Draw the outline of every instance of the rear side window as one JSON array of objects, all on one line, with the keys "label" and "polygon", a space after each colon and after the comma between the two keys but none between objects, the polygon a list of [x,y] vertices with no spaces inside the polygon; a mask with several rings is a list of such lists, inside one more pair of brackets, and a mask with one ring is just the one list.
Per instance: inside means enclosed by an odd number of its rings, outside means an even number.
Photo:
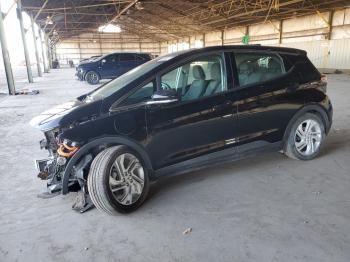
[{"label": "rear side window", "polygon": [[135,60],[135,56],[132,54],[120,54],[120,57],[119,58],[121,62],[133,61]]},{"label": "rear side window", "polygon": [[270,80],[279,77],[285,73],[285,69],[283,61],[281,57],[276,54],[265,53],[245,52],[247,53],[241,52],[243,53],[235,53],[235,59],[236,65],[240,86],[245,86],[262,82]]},{"label": "rear side window", "polygon": [[147,61],[151,59],[149,55],[147,54],[138,54],[136,55],[135,56],[137,61],[144,61],[148,60]]},{"label": "rear side window", "polygon": [[300,84],[301,83],[305,83],[315,81],[317,81],[321,79],[321,75],[319,72],[306,55],[300,55],[282,54],[283,58],[287,67],[294,67],[296,72],[297,72]]}]

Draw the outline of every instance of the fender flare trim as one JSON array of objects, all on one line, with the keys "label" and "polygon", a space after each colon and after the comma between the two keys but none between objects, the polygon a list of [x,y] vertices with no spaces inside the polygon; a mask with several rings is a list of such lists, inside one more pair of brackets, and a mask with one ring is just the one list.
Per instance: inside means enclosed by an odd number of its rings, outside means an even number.
[{"label": "fender flare trim", "polygon": [[325,128],[326,134],[329,130],[331,125],[331,120],[325,108],[318,104],[308,104],[304,106],[297,111],[289,122],[286,129],[285,130],[283,138],[283,144],[288,138],[289,132],[292,127],[292,126],[299,117],[306,113],[311,111],[315,111],[319,113],[322,117],[325,122]]},{"label": "fender flare trim", "polygon": [[69,179],[72,169],[82,157],[86,154],[90,152],[90,150],[100,145],[104,145],[105,144],[110,145],[114,145],[119,144],[127,146],[136,151],[142,158],[148,170],[153,170],[152,164],[148,155],[146,151],[142,146],[131,140],[121,137],[105,137],[103,138],[99,138],[92,141],[86,144],[77,151],[69,161],[65,169],[62,179],[62,194],[64,195],[69,192],[68,187]]}]

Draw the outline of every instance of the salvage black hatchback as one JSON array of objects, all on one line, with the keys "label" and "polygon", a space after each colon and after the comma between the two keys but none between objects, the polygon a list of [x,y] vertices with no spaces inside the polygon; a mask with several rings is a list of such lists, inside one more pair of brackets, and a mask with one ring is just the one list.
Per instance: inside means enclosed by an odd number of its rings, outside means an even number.
[{"label": "salvage black hatchback", "polygon": [[82,212],[94,205],[99,209],[111,214],[132,211],[143,203],[148,193],[150,182],[165,175],[182,173],[238,159],[266,151],[282,151],[288,156],[295,159],[308,160],[315,158],[319,153],[332,122],[332,105],[326,93],[326,80],[312,64],[303,50],[258,46],[218,46],[180,52],[159,57],[136,68],[90,93],[43,113],[32,120],[31,124],[44,131],[45,137],[39,144],[50,152],[49,158],[37,161],[40,178],[48,180],[48,194],[60,192],[64,194],[79,189],[83,197],[76,207]]}]

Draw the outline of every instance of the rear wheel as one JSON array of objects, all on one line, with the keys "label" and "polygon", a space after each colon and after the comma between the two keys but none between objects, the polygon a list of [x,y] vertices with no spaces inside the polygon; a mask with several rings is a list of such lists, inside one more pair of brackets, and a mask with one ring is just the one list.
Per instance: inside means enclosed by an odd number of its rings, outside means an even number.
[{"label": "rear wheel", "polygon": [[319,153],[324,141],[325,137],[325,127],[323,122],[321,118],[317,115],[311,113],[307,113],[302,116],[295,122],[290,130],[289,136],[285,146],[285,154],[289,157],[294,159],[305,160],[310,160],[316,157]]},{"label": "rear wheel", "polygon": [[99,83],[100,77],[95,71],[90,71],[86,74],[85,78],[88,83],[94,85]]},{"label": "rear wheel", "polygon": [[87,183],[90,196],[93,202],[98,209],[111,214],[130,212],[138,208],[144,201],[148,193],[149,185],[147,170],[144,166],[142,159],[135,152],[124,146],[116,146],[107,149],[98,154],[93,161],[91,165]]}]

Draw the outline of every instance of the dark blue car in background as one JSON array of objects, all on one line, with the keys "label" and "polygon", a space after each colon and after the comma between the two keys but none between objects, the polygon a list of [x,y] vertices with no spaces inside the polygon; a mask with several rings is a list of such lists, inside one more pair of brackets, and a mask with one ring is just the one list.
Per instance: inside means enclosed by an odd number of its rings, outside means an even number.
[{"label": "dark blue car in background", "polygon": [[100,79],[113,79],[122,75],[128,71],[152,59],[150,54],[146,53],[130,53],[125,52],[121,53],[113,53],[101,56],[94,59],[81,62],[76,68],[77,72],[76,74],[79,80],[86,80],[90,84],[98,84]]}]

